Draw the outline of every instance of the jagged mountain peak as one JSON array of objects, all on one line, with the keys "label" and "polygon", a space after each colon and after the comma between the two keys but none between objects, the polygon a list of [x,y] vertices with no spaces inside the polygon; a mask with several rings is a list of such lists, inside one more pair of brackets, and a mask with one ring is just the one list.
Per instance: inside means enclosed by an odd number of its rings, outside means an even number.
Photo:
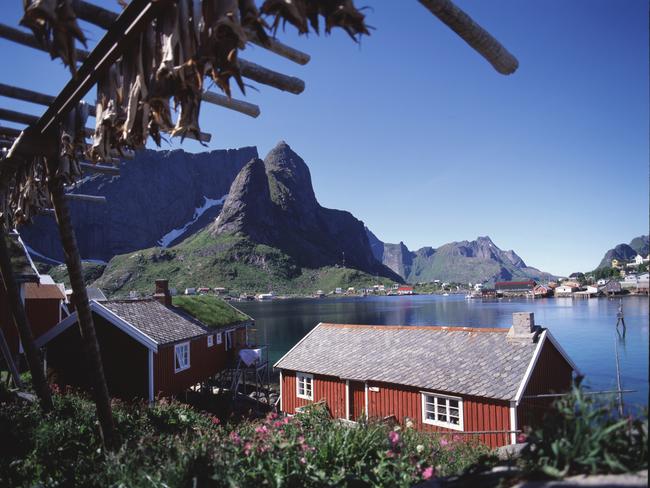
[{"label": "jagged mountain peak", "polygon": [[311,268],[326,266],[344,266],[402,281],[400,277],[374,258],[368,236],[365,232],[363,223],[348,212],[321,207],[315,196],[308,167],[302,158],[291,149],[287,143],[282,141],[271,150],[263,161],[253,160],[244,167],[233,183],[221,214],[211,228],[212,235],[235,234],[246,236],[254,242],[265,244],[278,249],[295,259],[300,266]]}]

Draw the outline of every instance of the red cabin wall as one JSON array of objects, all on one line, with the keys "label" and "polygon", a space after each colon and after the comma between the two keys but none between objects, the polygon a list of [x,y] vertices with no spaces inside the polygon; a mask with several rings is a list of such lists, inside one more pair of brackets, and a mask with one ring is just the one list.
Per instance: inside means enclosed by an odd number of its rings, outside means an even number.
[{"label": "red cabin wall", "polygon": [[356,381],[349,381],[349,388],[350,414],[350,420],[356,421],[364,414],[366,409],[365,404],[365,383]]},{"label": "red cabin wall", "polygon": [[550,340],[546,340],[543,346],[529,382],[524,391],[523,398],[517,409],[517,420],[518,430],[527,426],[532,427],[538,426],[541,422],[545,413],[549,411],[554,399],[526,399],[526,395],[532,395],[550,393],[563,393],[571,390],[573,369],[556,348]]},{"label": "red cabin wall", "polygon": [[[510,443],[510,435],[506,433],[467,435],[455,430],[422,423],[422,402],[421,389],[398,385],[374,382],[368,382],[368,387],[379,387],[379,392],[368,391],[368,417],[381,419],[393,416],[402,425],[407,417],[414,423],[416,429],[427,432],[447,432],[453,434],[461,434],[460,439],[468,440],[475,438],[492,448],[505,445]],[[463,432],[482,431],[510,431],[509,408],[509,402],[479,397],[456,395],[452,393],[431,391],[430,393],[462,397],[463,403]]]},{"label": "red cabin wall", "polygon": [[[101,317],[93,315],[103,365],[104,373],[110,395],[126,399],[141,398],[148,398],[148,349]],[[86,389],[91,389],[92,381],[88,374],[88,368],[83,355],[83,349],[78,324],[74,324],[47,344],[47,357],[48,380],[61,386],[69,385]]]},{"label": "red cabin wall", "polygon": [[346,386],[345,381],[334,377],[319,375],[314,375],[313,390],[314,402],[297,397],[296,388],[296,374],[292,371],[283,371],[282,386],[282,408],[286,413],[295,414],[296,408],[323,400],[325,401],[332,417],[337,418],[346,418],[345,392]]},{"label": "red cabin wall", "polygon": [[[368,381],[368,387],[379,387],[379,392],[368,391],[368,418],[381,419],[392,416],[402,425],[407,417],[412,420],[416,429],[427,432],[447,432],[451,434],[458,434],[462,432],[422,423],[422,415],[421,390],[417,388]],[[477,431],[510,431],[510,402],[477,397],[455,395],[463,398],[463,414],[464,432]],[[314,374],[314,401],[325,400],[333,417],[338,418],[345,418],[346,381],[338,378]],[[296,394],[296,372],[284,370],[282,380],[282,409],[285,413],[294,414],[297,407],[311,403],[310,401],[298,398]],[[350,390],[352,406],[350,410],[351,415],[365,410],[365,384],[350,381]],[[496,434],[476,434],[475,439],[493,448],[510,443],[510,434],[504,432]],[[468,440],[473,437],[463,434],[459,438]],[[353,383],[363,385],[363,389],[354,386]],[[444,395],[449,393],[437,392]]]},{"label": "red cabin wall", "polygon": [[60,308],[61,300],[57,299],[48,299],[41,298],[37,299],[25,299],[25,310],[33,335],[35,339],[39,337],[60,322]]},{"label": "red cabin wall", "polygon": [[207,347],[207,334],[190,340],[190,368],[176,373],[174,361],[174,345],[188,341],[181,341],[177,343],[159,346],[158,353],[154,353],[154,396],[166,396],[178,394],[199,383],[215,375],[226,367],[232,355],[230,351],[225,351],[225,336],[220,344],[216,344],[216,337],[212,347]]}]

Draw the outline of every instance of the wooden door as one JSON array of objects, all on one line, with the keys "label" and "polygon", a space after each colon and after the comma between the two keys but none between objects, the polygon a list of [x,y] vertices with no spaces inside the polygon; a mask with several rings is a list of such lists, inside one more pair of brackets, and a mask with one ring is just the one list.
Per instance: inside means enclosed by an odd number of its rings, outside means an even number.
[{"label": "wooden door", "polygon": [[351,381],[349,383],[349,406],[350,420],[356,421],[365,415],[365,385],[363,382]]}]

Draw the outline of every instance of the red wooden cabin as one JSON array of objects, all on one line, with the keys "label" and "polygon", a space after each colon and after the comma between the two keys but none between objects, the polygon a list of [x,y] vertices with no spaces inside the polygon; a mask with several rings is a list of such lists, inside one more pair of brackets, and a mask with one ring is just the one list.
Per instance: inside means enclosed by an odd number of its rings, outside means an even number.
[{"label": "red wooden cabin", "polygon": [[535,325],[533,313],[515,313],[512,328],[431,327],[427,326],[384,326],[319,324],[274,365],[280,370],[281,397],[280,409],[287,414],[294,414],[298,407],[323,400],[333,417],[354,421],[362,417],[381,419],[391,417],[403,424],[409,419],[418,430],[452,433],[465,438],[475,437],[492,448],[516,442],[517,433],[523,426],[537,423],[549,404],[549,400],[534,399],[529,396],[545,393],[564,392],[570,389],[576,367],[548,330]]},{"label": "red wooden cabin", "polygon": [[[11,260],[14,275],[25,310],[34,338],[37,338],[54,326],[62,319],[62,307],[65,301],[65,294],[61,287],[55,284],[49,276],[39,274],[29,256],[28,252],[18,234],[14,232],[7,235],[7,245]],[[17,360],[22,351],[19,336],[11,315],[5,285],[0,279],[0,330],[3,334],[14,362],[18,362]]]},{"label": "red wooden cabin", "polygon": [[[216,329],[208,327],[178,308],[172,306],[166,281],[159,280],[157,286],[164,285],[154,299],[91,301],[91,308],[101,351],[107,385],[110,395],[129,399],[144,398],[151,401],[158,396],[171,396],[185,391],[192,386],[202,383],[222,370],[230,363],[237,349],[245,344],[249,322],[243,322]],[[45,346],[49,380],[59,384],[89,387],[89,379],[85,373],[76,311],[36,341],[38,346]]]}]

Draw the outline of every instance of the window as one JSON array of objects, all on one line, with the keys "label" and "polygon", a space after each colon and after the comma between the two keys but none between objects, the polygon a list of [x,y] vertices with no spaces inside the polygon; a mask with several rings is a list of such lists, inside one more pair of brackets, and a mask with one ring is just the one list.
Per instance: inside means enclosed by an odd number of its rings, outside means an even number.
[{"label": "window", "polygon": [[220,332],[215,335],[216,337],[216,344],[218,345],[222,344],[223,340],[222,339],[222,333]]},{"label": "window", "polygon": [[225,350],[227,351],[233,348],[233,330],[229,330],[225,332]]},{"label": "window", "polygon": [[175,372],[179,372],[188,369],[190,366],[190,343],[186,342],[175,345]]},{"label": "window", "polygon": [[207,347],[212,347],[214,344],[214,336],[212,335],[208,335],[207,338]]},{"label": "window", "polygon": [[461,398],[441,395],[436,395],[422,392],[422,401],[423,423],[430,424],[456,430],[463,430],[463,404]]},{"label": "window", "polygon": [[309,400],[313,400],[313,375],[304,373],[297,373],[296,378],[296,387],[297,397]]}]

